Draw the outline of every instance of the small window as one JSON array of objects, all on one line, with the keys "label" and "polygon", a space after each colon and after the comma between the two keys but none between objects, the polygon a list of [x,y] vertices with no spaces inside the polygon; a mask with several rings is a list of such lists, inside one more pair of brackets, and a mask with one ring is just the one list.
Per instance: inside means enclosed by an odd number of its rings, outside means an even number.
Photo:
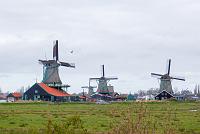
[{"label": "small window", "polygon": [[38,92],[38,90],[35,90],[36,95]]}]

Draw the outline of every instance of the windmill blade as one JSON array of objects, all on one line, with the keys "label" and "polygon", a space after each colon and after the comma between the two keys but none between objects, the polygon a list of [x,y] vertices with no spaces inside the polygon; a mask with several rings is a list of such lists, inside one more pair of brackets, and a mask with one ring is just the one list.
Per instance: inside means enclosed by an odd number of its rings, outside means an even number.
[{"label": "windmill blade", "polygon": [[44,64],[47,60],[39,60],[37,61],[41,64]]},{"label": "windmill blade", "polygon": [[54,43],[53,50],[53,59],[57,61],[59,60],[58,53],[58,41],[57,39]]},{"label": "windmill blade", "polygon": [[90,88],[97,88],[97,86],[90,86]]},{"label": "windmill blade", "polygon": [[161,76],[159,77],[165,76],[161,74],[151,73],[152,78],[153,77],[157,76],[155,77]]},{"label": "windmill blade", "polygon": [[169,59],[168,63],[168,67],[167,74],[170,75],[171,63],[171,59]]},{"label": "windmill blade", "polygon": [[101,78],[90,78],[90,80],[99,80]]},{"label": "windmill blade", "polygon": [[107,77],[104,79],[109,80],[117,80],[119,78],[115,77]]},{"label": "windmill blade", "polygon": [[60,62],[59,62],[61,66],[62,66],[68,67],[75,68],[75,64],[73,63]]},{"label": "windmill blade", "polygon": [[171,77],[171,79],[179,80],[184,81],[185,81],[185,78],[175,77]]},{"label": "windmill blade", "polygon": [[39,63],[44,64],[52,64],[57,62],[54,60],[39,60],[38,59]]},{"label": "windmill blade", "polygon": [[80,88],[97,88],[97,86],[83,86]]},{"label": "windmill blade", "polygon": [[105,69],[103,64],[102,67],[102,77],[105,77]]},{"label": "windmill blade", "polygon": [[87,86],[83,86],[80,88],[90,88]]}]

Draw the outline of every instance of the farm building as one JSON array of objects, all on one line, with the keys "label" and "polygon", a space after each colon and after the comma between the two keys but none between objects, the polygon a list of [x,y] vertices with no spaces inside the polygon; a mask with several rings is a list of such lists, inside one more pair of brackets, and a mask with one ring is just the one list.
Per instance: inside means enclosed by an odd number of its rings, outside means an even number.
[{"label": "farm building", "polygon": [[81,102],[83,102],[87,100],[87,97],[83,95],[81,96],[79,96]]},{"label": "farm building", "polygon": [[55,88],[50,87],[43,83],[35,83],[32,87],[25,92],[23,98],[25,100],[42,101],[52,101],[52,102],[56,101],[60,101],[65,102],[70,100],[70,94],[69,94],[63,90],[59,90]]},{"label": "farm building", "polygon": [[155,96],[155,100],[161,100],[173,98],[174,96],[166,91],[167,90],[163,90],[163,91]]},{"label": "farm building", "polygon": [[70,97],[70,102],[82,102],[87,100],[87,97],[86,96],[72,95]]},{"label": "farm building", "polygon": [[7,98],[7,102],[14,102],[18,101],[22,99],[22,94],[17,92],[12,93],[8,94]]},{"label": "farm building", "polygon": [[116,101],[123,101],[127,100],[127,98],[128,94],[119,94],[113,97],[115,98],[112,98]]},{"label": "farm building", "polygon": [[134,96],[134,95],[130,93],[127,97],[127,100],[130,101],[136,100],[136,96]]},{"label": "farm building", "polygon": [[96,93],[92,95],[91,94],[91,99],[94,100],[102,100],[109,101],[113,100],[112,96],[111,96],[107,94],[104,94]]},{"label": "farm building", "polygon": [[181,95],[174,95],[174,97],[177,101],[181,101],[185,100],[185,96]]}]

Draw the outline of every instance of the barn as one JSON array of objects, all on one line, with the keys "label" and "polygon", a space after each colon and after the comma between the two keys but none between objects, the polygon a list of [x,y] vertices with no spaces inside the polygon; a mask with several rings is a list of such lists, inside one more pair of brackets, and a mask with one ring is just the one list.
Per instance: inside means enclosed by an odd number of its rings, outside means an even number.
[{"label": "barn", "polygon": [[167,99],[174,98],[174,96],[165,90],[163,90],[163,91],[155,96],[155,100],[162,100]]},{"label": "barn", "polygon": [[50,87],[43,83],[35,83],[33,86],[24,93],[23,98],[24,100],[41,101],[50,101],[54,102],[56,101],[63,102],[70,101],[70,94],[69,94],[63,90],[61,90],[54,88]]},{"label": "barn", "polygon": [[18,92],[16,92],[8,94],[7,98],[7,102],[14,102],[18,101],[22,99],[22,94]]},{"label": "barn", "polygon": [[91,94],[91,99],[94,100],[102,100],[109,101],[113,100],[112,96],[111,96],[107,94],[104,94],[96,93],[92,95]]}]

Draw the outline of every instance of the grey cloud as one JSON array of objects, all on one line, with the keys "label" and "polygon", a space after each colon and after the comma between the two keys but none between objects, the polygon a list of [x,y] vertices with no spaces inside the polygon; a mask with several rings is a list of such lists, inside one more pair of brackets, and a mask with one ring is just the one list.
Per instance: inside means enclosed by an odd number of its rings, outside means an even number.
[{"label": "grey cloud", "polygon": [[[58,0],[60,1],[21,0],[16,2],[8,0],[0,2],[0,45],[1,69],[0,74],[11,74],[12,77],[8,77],[7,80],[0,83],[4,89],[9,89],[33,83],[35,77],[39,77],[38,79],[42,80],[42,66],[38,64],[37,60],[45,58],[45,52],[48,59],[52,57],[52,40],[59,39],[60,45],[60,57],[62,61],[76,62],[77,68],[73,69],[60,68],[62,80],[71,85],[70,92],[80,91],[80,86],[87,84],[88,78],[94,76],[100,76],[100,64],[106,64],[106,75],[117,76],[122,79],[113,83],[118,91],[129,92],[129,90],[137,91],[139,89],[146,89],[159,86],[156,79],[150,77],[150,72],[157,72],[164,73],[167,58],[172,58],[172,74],[188,77],[188,82],[182,83],[174,81],[173,84],[181,88],[185,86],[192,88],[194,84],[199,82],[200,78],[195,75],[199,70],[199,39],[200,32],[199,25],[200,2],[196,0],[192,1],[186,0],[172,0],[166,1],[154,0],[150,1],[142,0],[110,0],[106,1],[92,0],[80,1],[82,0],[72,1]],[[74,50],[73,54],[68,53],[70,50]],[[183,72],[191,72],[189,76]],[[12,84],[7,84],[7,82],[12,82]],[[128,81],[124,84],[123,85],[123,81]]]}]

